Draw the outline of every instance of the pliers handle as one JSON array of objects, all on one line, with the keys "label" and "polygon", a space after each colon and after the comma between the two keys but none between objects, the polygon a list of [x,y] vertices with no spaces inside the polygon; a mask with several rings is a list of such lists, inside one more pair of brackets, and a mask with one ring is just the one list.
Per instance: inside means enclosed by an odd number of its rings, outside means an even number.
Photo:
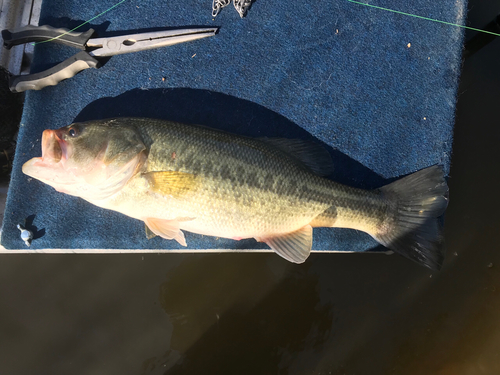
[{"label": "pliers handle", "polygon": [[38,42],[49,41],[66,45],[83,50],[85,50],[87,41],[89,40],[94,33],[93,29],[83,32],[69,32],[69,30],[62,28],[55,28],[48,26],[36,26],[28,25],[11,31],[6,29],[2,31],[2,35],[4,42],[4,47],[10,50],[13,46],[32,42]]},{"label": "pliers handle", "polygon": [[47,86],[53,86],[58,84],[62,80],[72,77],[82,70],[89,68],[96,68],[100,67],[100,62],[85,51],[87,42],[94,33],[93,29],[83,32],[72,32],[63,28],[55,28],[48,26],[33,26],[29,25],[13,30],[3,30],[2,35],[4,42],[4,47],[9,49],[16,45],[32,42],[50,41],[56,43],[62,44],[84,50],[49,69],[38,73],[25,75],[11,76],[9,84],[10,90],[14,92],[20,92],[28,90],[39,90]]}]

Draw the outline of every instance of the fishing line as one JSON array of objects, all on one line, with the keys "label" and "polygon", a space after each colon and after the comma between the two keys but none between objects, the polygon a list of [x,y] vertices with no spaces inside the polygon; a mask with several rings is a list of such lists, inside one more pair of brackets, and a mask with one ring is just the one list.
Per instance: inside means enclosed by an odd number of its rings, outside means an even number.
[{"label": "fishing line", "polygon": [[498,36],[500,36],[500,34],[480,29],[470,27],[453,23],[443,21],[426,17],[420,16],[413,14],[403,12],[391,9],[373,5],[353,0],[346,0],[350,2],[374,8],[391,12],[404,15],[435,22],[444,24],[458,27],[471,30]]},{"label": "fishing line", "polygon": [[44,41],[33,43],[32,44],[32,45],[44,43],[53,41],[54,40],[58,39],[67,34],[79,28],[88,23],[101,16],[115,8],[127,0],[121,0],[121,1],[109,8],[103,12],[90,19],[76,27],[58,36]]}]

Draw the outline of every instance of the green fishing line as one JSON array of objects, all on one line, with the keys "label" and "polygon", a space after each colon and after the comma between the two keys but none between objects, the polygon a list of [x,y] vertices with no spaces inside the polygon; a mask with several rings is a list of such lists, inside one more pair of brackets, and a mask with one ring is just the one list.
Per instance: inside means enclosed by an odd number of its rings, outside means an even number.
[{"label": "green fishing line", "polygon": [[101,16],[115,8],[127,0],[121,0],[120,2],[114,5],[103,12],[99,14],[85,22],[74,28],[58,36],[44,41],[33,43],[32,44],[32,45],[50,42],[59,38],[79,28],[88,23]]},{"label": "green fishing line", "polygon": [[480,29],[478,29],[462,25],[452,23],[439,20],[408,13],[373,5],[353,0],[347,0],[347,1],[361,5],[362,5],[374,8],[391,12],[417,18],[449,25],[458,27],[475,31],[491,34],[496,36],[500,36],[500,34]]}]

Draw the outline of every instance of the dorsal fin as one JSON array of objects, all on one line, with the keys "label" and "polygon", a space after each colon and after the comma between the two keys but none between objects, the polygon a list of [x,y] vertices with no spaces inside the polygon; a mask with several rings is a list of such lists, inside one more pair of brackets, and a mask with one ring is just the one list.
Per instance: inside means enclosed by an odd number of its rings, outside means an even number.
[{"label": "dorsal fin", "polygon": [[314,142],[298,139],[274,138],[261,137],[260,140],[273,146],[279,149],[298,161],[315,173],[321,176],[327,176],[333,173],[334,165],[330,155],[327,150],[320,145]]}]

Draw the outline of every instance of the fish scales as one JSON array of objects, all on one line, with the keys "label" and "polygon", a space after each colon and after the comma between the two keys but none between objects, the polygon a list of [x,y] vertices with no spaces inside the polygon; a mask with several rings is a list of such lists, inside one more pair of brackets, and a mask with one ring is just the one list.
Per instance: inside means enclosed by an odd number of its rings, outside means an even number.
[{"label": "fish scales", "polygon": [[[299,165],[280,150],[270,148],[268,144],[254,139],[235,136],[203,127],[195,127],[177,123],[150,122],[136,123],[133,125],[139,130],[150,150],[148,156],[147,171],[173,170],[193,174],[202,179],[194,193],[185,199],[171,202],[170,210],[180,217],[197,217],[197,222],[204,222],[205,227],[221,231],[218,236],[233,232],[233,237],[250,236],[259,234],[288,233],[292,224],[298,228],[307,224],[331,205],[331,182],[315,175]],[[137,190],[131,188],[130,194],[137,194]],[[128,200],[124,195],[121,199]]]},{"label": "fish scales", "polygon": [[431,166],[378,189],[368,191],[343,185],[320,176],[329,170],[329,156],[315,146],[301,140],[257,139],[234,135],[210,128],[160,120],[137,118],[119,118],[72,124],[60,129],[44,131],[42,138],[42,157],[32,159],[23,165],[24,173],[52,186],[58,191],[80,197],[100,207],[117,211],[146,223],[148,239],[152,233],[167,239],[174,239],[186,247],[183,231],[235,239],[252,238],[266,243],[282,257],[296,263],[304,262],[311,250],[313,227],[340,227],[365,231],[386,247],[429,268],[438,269],[443,260],[441,228],[437,219],[446,210],[448,189],[441,166]]}]

